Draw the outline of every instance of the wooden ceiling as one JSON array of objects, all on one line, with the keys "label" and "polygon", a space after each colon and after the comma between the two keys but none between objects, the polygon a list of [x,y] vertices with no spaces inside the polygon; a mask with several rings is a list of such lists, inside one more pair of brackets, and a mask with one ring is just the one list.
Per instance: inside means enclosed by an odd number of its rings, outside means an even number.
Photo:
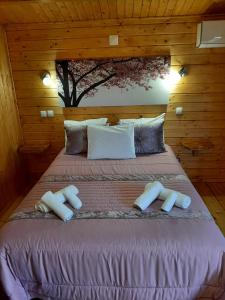
[{"label": "wooden ceiling", "polygon": [[109,19],[132,18],[159,17],[182,16],[187,15],[201,15],[210,13],[211,8],[218,14],[225,13],[224,8],[225,10],[224,0],[60,0],[36,0],[12,1],[14,0],[4,1],[0,0],[0,23],[4,24],[11,23],[29,23],[52,22],[79,21]]}]

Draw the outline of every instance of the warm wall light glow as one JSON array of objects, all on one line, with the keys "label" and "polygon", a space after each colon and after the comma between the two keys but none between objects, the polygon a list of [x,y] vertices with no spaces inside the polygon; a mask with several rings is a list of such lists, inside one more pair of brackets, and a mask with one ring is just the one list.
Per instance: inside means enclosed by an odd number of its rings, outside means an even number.
[{"label": "warm wall light glow", "polygon": [[174,70],[170,70],[170,74],[165,78],[164,83],[165,87],[170,91],[172,91],[181,78],[181,77],[178,72]]},{"label": "warm wall light glow", "polygon": [[50,73],[47,73],[47,72],[43,74],[42,77],[42,81],[45,86],[50,86],[52,82]]}]

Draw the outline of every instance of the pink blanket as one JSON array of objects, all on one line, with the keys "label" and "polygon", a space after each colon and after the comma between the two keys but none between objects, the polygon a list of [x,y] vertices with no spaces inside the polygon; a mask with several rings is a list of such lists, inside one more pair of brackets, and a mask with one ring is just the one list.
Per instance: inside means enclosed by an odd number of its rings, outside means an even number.
[{"label": "pink blanket", "polygon": [[[61,152],[41,179],[29,193],[16,211],[13,219],[1,229],[0,240],[0,276],[2,285],[9,298],[15,300],[30,299],[34,296],[44,300],[90,300],[145,300],[150,299],[159,300],[213,299],[225,300],[225,240],[198,194],[180,166],[170,148],[167,146],[167,152],[161,154],[141,156],[133,160],[107,160],[89,161],[83,155],[67,156]],[[79,218],[74,218],[70,223],[65,223],[50,214],[47,218],[32,213],[34,204],[46,190],[56,191],[70,184],[75,184],[80,190],[79,196],[83,203]],[[159,180],[167,187],[175,189],[192,196],[192,203],[190,209],[185,211],[175,207],[170,215],[160,213],[161,200],[157,200],[147,211],[149,218],[139,218],[132,207],[134,201],[143,190],[146,183],[152,180]],[[87,212],[95,216],[89,219],[84,217]],[[109,213],[116,213],[117,217],[108,217]]]}]

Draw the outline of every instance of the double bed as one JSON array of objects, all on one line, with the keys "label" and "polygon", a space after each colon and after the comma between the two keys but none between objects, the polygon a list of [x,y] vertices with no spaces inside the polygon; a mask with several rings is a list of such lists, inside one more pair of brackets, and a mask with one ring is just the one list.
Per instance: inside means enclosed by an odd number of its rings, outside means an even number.
[{"label": "double bed", "polygon": [[[122,160],[88,160],[85,155],[65,155],[63,149],[38,182],[28,194],[2,229],[0,235],[0,279],[6,295],[12,300],[23,300],[37,298],[44,300],[108,300],[144,300],[151,299],[158,300],[225,299],[225,240],[199,195],[181,167],[170,147],[166,145],[166,152],[152,155],[139,155],[136,159]],[[80,191],[79,196],[83,204],[81,209],[70,222],[65,223],[51,213],[45,214],[34,211],[34,205],[46,191],[50,190],[54,192],[70,184],[74,184]],[[192,199],[191,206],[186,211],[176,207],[169,214],[163,213],[160,209],[162,202],[158,199],[143,213],[132,207],[135,200],[142,192],[147,182],[157,180],[167,187],[189,195]]]}]

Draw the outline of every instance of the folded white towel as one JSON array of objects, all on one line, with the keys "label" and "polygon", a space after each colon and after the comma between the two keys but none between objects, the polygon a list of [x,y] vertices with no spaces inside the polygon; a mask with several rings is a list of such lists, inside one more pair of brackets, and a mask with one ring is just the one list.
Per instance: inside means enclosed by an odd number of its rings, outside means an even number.
[{"label": "folded white towel", "polygon": [[82,203],[80,199],[79,199],[77,195],[79,191],[74,185],[70,185],[68,186],[62,190],[63,195],[65,196],[67,201],[69,202],[72,207],[76,209],[80,209],[82,207]]},{"label": "folded white towel", "polygon": [[174,205],[178,195],[177,194],[176,192],[170,192],[167,197],[162,206],[161,207],[162,210],[168,212],[171,210]]},{"label": "folded white towel", "polygon": [[[35,205],[35,210],[45,213],[47,213],[51,211],[51,209],[41,201],[38,201]],[[62,192],[62,190],[59,191],[55,193],[54,193],[56,201],[61,202],[59,203],[64,203],[66,201],[65,197]]]},{"label": "folded white towel", "polygon": [[185,209],[189,207],[191,203],[191,198],[188,196],[179,192],[175,191],[170,189],[164,188],[165,189],[161,191],[159,195],[159,199],[163,200],[165,201],[171,192],[176,192],[177,196],[177,198],[175,202],[175,206]]},{"label": "folded white towel", "polygon": [[158,197],[160,193],[164,188],[160,182],[156,181],[153,182],[153,183],[146,185],[145,189],[143,194],[142,194],[135,200],[134,205],[134,206],[140,208],[138,209],[144,210]]},{"label": "folded white towel", "polygon": [[57,196],[56,196],[50,191],[48,191],[42,196],[41,201],[48,207],[58,216],[64,221],[66,221],[70,220],[73,216],[74,212],[65,205],[64,204],[57,201]]}]

